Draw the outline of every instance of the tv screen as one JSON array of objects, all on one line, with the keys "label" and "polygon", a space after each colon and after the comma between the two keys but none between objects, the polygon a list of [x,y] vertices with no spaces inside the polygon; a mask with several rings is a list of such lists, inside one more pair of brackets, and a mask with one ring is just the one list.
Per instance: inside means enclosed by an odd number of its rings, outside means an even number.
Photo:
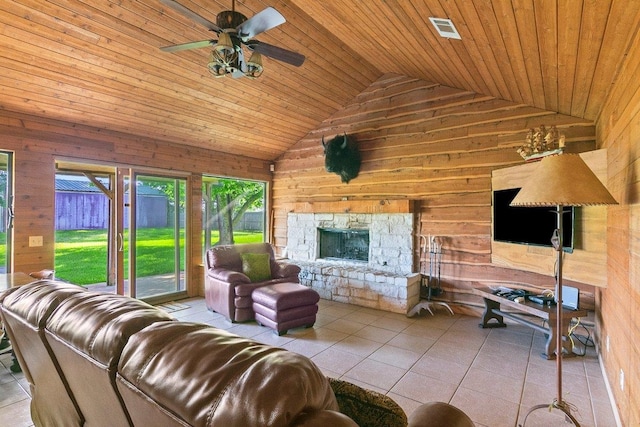
[{"label": "tv screen", "polygon": [[[552,247],[551,238],[557,226],[557,221],[555,209],[550,207],[514,207],[509,205],[520,189],[515,187],[510,189],[498,190],[493,191],[493,240],[498,241],[512,243],[546,246]],[[573,249],[574,215],[574,208],[566,207],[563,216],[563,247],[565,251]]]}]

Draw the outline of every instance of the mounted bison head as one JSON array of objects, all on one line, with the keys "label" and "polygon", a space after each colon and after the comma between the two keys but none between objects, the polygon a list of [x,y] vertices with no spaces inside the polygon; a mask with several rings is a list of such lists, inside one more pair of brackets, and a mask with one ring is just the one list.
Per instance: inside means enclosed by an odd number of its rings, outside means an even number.
[{"label": "mounted bison head", "polygon": [[346,133],[342,136],[338,135],[325,144],[324,137],[322,137],[322,144],[324,148],[325,160],[325,168],[328,172],[332,172],[340,175],[342,183],[347,183],[358,175],[361,163],[361,157],[357,146],[354,140],[346,135]]}]

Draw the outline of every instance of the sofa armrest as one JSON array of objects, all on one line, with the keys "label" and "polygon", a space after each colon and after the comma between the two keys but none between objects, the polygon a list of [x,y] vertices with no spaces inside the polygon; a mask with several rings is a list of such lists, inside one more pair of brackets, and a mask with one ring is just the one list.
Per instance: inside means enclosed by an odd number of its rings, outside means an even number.
[{"label": "sofa armrest", "polygon": [[447,403],[434,401],[423,404],[416,408],[408,418],[408,427],[421,427],[425,426],[442,427],[474,427],[475,424],[472,421],[463,411],[456,407]]},{"label": "sofa armrest", "polygon": [[273,278],[276,279],[289,277],[296,276],[300,273],[301,269],[298,265],[288,263],[284,262],[277,262],[277,268],[272,273]]},{"label": "sofa armrest", "polygon": [[207,274],[211,277],[220,281],[236,284],[245,283],[251,283],[249,277],[242,273],[232,270],[220,268],[214,268],[208,270]]}]

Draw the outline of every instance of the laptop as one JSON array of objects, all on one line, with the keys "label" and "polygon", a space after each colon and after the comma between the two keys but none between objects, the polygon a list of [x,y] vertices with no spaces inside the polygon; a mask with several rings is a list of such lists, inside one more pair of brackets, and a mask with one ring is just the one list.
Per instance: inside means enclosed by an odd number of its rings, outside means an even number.
[{"label": "laptop", "polygon": [[577,310],[579,301],[579,292],[578,288],[567,286],[562,286],[562,300],[563,298],[562,304],[563,308],[571,310]]}]

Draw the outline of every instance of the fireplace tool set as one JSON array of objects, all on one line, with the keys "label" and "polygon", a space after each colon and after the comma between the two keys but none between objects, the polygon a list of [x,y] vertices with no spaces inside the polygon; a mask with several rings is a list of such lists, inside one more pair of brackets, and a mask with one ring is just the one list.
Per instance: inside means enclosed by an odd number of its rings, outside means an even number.
[{"label": "fireplace tool set", "polygon": [[420,235],[422,247],[422,253],[429,257],[428,262],[428,276],[423,271],[423,267],[425,263],[421,260],[420,264],[421,270],[420,296],[421,300],[415,307],[413,307],[407,315],[409,317],[419,313],[423,308],[433,315],[432,306],[439,305],[445,307],[453,316],[454,312],[446,302],[431,300],[432,296],[438,296],[443,292],[440,282],[440,276],[442,257],[442,243],[434,236],[428,236]]}]

